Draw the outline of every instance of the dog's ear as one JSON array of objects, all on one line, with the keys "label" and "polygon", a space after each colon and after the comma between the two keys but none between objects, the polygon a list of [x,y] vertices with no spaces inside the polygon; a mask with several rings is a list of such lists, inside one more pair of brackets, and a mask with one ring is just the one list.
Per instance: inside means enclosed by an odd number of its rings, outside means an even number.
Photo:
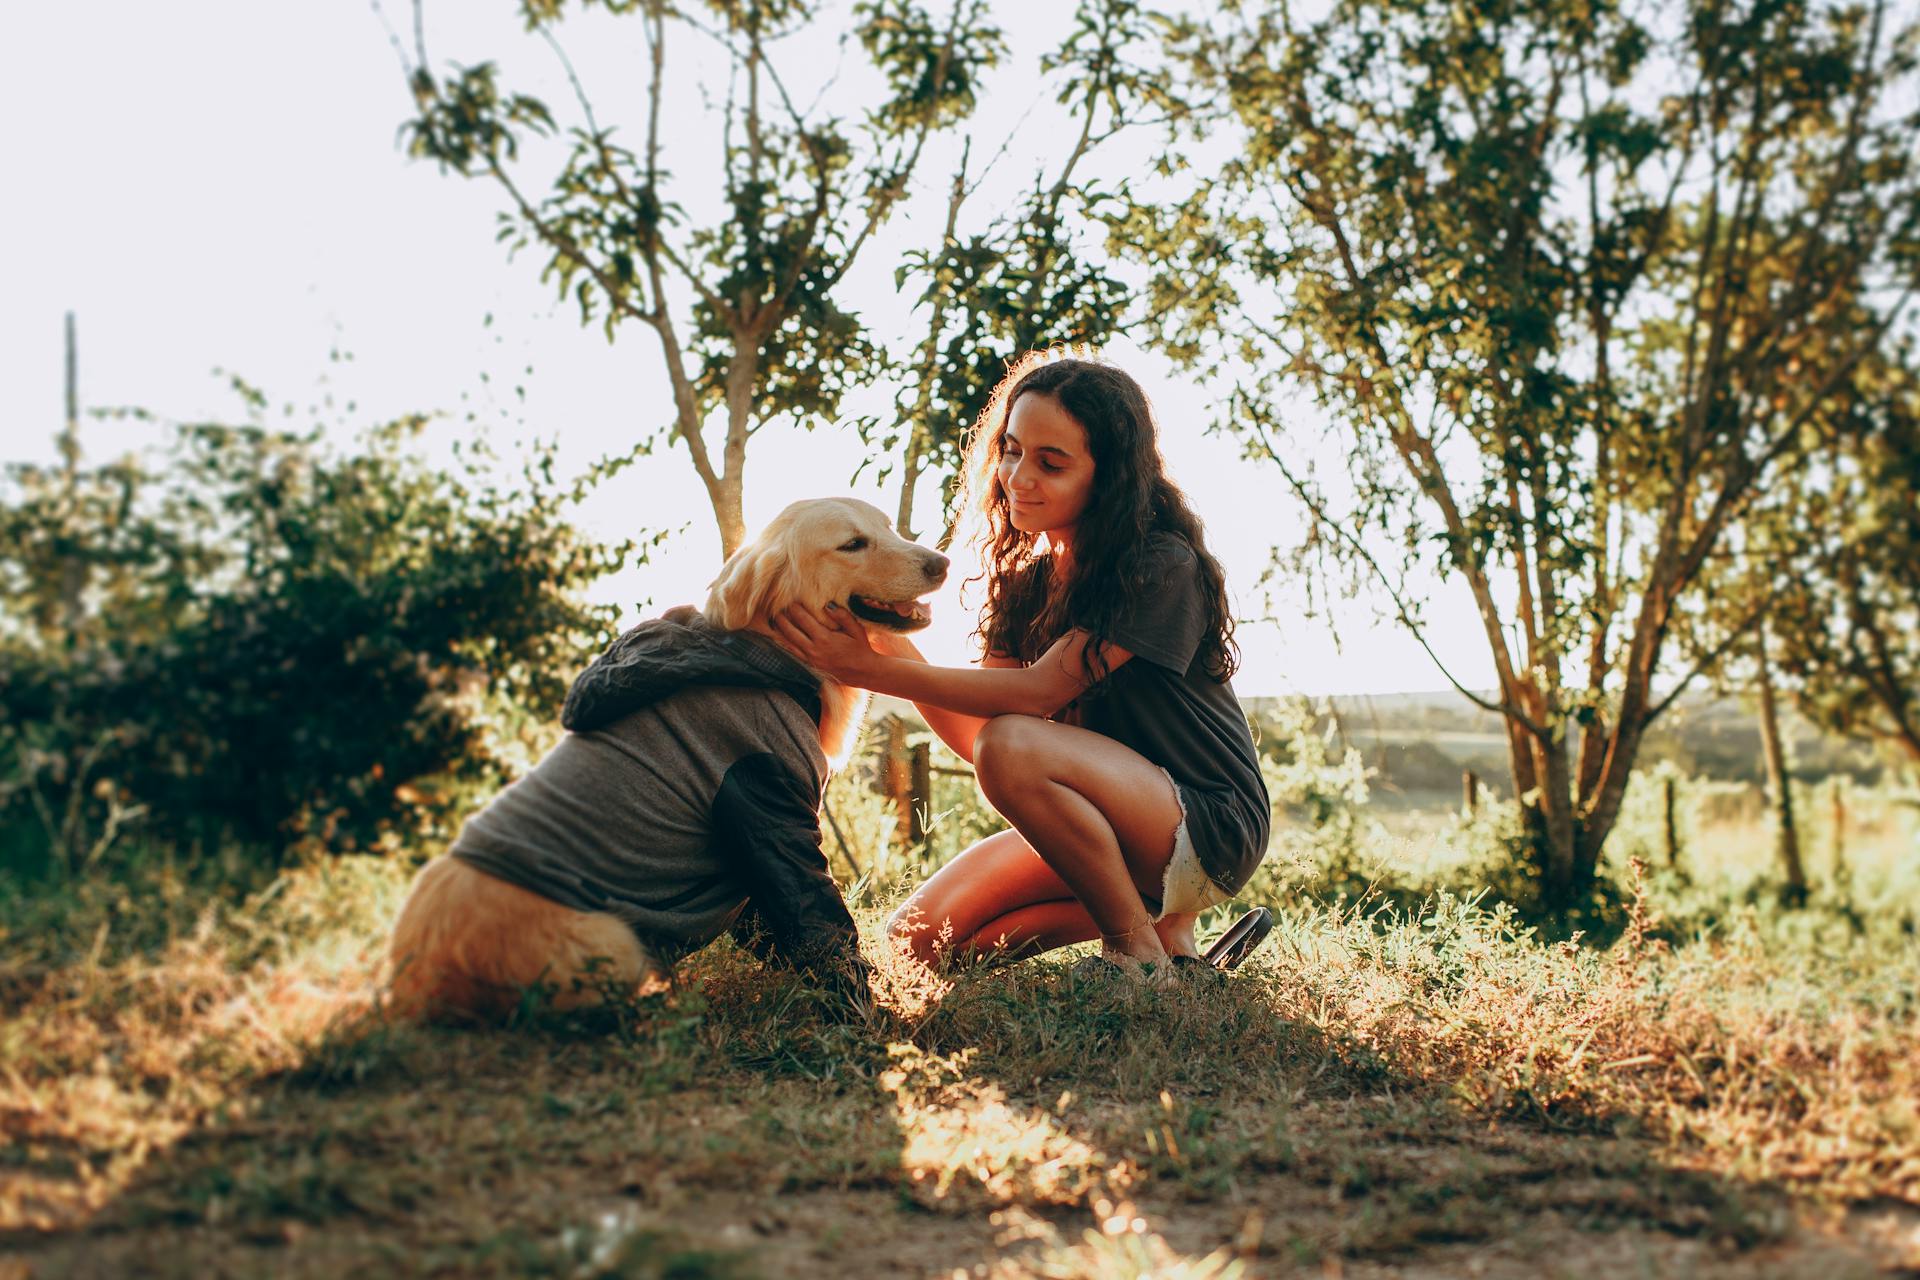
[{"label": "dog's ear", "polygon": [[741,548],[730,557],[712,584],[704,612],[709,621],[722,630],[739,630],[764,621],[775,608],[784,606],[793,589],[794,567],[785,538],[763,536],[760,540]]}]

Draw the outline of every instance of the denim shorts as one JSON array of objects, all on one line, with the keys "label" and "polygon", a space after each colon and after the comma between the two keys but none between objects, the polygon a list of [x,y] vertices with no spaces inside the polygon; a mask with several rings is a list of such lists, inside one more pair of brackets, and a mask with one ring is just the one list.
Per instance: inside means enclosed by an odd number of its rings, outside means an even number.
[{"label": "denim shorts", "polygon": [[1161,901],[1153,916],[1156,920],[1169,914],[1195,913],[1228,900],[1232,896],[1215,882],[1202,865],[1189,833],[1184,796],[1169,771],[1162,767],[1181,809],[1181,817],[1173,835],[1173,851],[1163,877]]}]

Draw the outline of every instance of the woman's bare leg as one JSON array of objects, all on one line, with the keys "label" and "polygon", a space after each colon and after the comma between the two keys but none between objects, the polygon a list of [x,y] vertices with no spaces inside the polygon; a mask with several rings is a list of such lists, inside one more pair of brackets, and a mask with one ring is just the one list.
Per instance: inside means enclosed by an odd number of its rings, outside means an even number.
[{"label": "woman's bare leg", "polygon": [[997,949],[1025,955],[1097,936],[1099,930],[1067,886],[1014,829],[986,837],[954,857],[893,913],[888,931],[907,946],[914,959],[927,966],[979,958]]},{"label": "woman's bare leg", "polygon": [[[1032,718],[1007,716],[989,722],[974,745],[977,776],[988,799],[1016,827],[975,844],[938,872],[896,914],[890,927],[923,963],[933,963],[937,953],[975,956],[996,948],[1025,955],[1101,935],[1108,955],[1155,961],[1169,954],[1160,932],[1152,927],[1148,900],[1157,902],[1181,813],[1177,796],[1158,767],[1105,736]],[[1165,934],[1180,949],[1178,920]]]},{"label": "woman's bare leg", "polygon": [[[995,834],[956,856],[894,913],[888,928],[923,965],[1011,962],[1100,937],[1100,929],[1082,905],[1015,830]],[[1199,955],[1193,932],[1197,914],[1181,913],[1163,917],[1154,927],[1168,955]],[[1006,900],[1012,893],[1060,894],[1016,905]]]},{"label": "woman's bare leg", "polygon": [[974,762],[981,791],[1065,883],[1100,928],[1104,952],[1111,958],[1163,962],[1167,955],[1145,900],[1159,895],[1182,813],[1177,795],[1163,772],[1135,751],[1103,735],[1032,716],[997,716],[983,727],[975,741]]},{"label": "woman's bare leg", "polygon": [[1164,949],[1169,956],[1184,956],[1197,958],[1201,955],[1193,934],[1199,913],[1166,914],[1154,926]]},{"label": "woman's bare leg", "polygon": [[1072,897],[1018,907],[988,921],[954,948],[956,959],[1008,961],[1023,959],[1062,947],[1099,938],[1100,931],[1083,905]]}]

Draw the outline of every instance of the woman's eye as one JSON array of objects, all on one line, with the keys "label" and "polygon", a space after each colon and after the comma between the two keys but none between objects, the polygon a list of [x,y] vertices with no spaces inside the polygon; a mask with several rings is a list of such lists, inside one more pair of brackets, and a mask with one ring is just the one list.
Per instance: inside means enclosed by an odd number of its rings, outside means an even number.
[{"label": "woman's eye", "polygon": [[838,547],[841,552],[857,552],[866,548],[868,544],[868,540],[862,537],[857,537]]}]

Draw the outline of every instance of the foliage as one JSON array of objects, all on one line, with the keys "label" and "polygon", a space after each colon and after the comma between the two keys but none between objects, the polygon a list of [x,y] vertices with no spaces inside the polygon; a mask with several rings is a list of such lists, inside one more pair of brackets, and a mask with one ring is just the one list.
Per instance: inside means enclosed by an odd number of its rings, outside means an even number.
[{"label": "foliage", "polygon": [[928,471],[947,475],[942,514],[951,525],[961,448],[1009,364],[1027,351],[1058,345],[1099,345],[1127,328],[1135,299],[1095,237],[1109,210],[1120,205],[1119,186],[1088,175],[1081,166],[1095,148],[1145,125],[1185,118],[1191,109],[1173,95],[1171,73],[1153,53],[1172,25],[1164,15],[1133,0],[1081,0],[1067,39],[1040,59],[1040,72],[1059,85],[1056,101],[1074,111],[1079,130],[1053,174],[1043,166],[1017,198],[976,230],[962,230],[962,213],[994,165],[970,175],[971,145],[964,151],[952,182],[945,224],[938,247],[909,250],[894,273],[896,287],[922,286],[914,304],[927,315],[927,329],[911,360],[914,376],[900,387],[897,420],[874,434],[883,476],[893,468],[897,448],[903,477],[897,527],[910,531],[918,477]]},{"label": "foliage", "polygon": [[1370,770],[1352,745],[1334,759],[1330,750],[1336,726],[1305,699],[1287,699],[1255,721],[1261,745],[1262,768],[1275,809],[1275,830],[1267,858],[1244,893],[1250,898],[1280,901],[1308,900],[1333,909],[1361,909],[1416,914],[1447,895],[1514,913],[1513,917],[1552,942],[1583,935],[1605,946],[1626,928],[1625,897],[1609,875],[1596,876],[1579,897],[1544,910],[1537,864],[1526,857],[1527,839],[1519,807],[1485,802],[1473,814],[1427,815],[1422,850],[1415,856],[1394,856],[1391,837],[1368,806]]},{"label": "foliage", "polygon": [[573,531],[564,513],[593,480],[557,481],[551,448],[538,448],[517,477],[495,478],[484,455],[466,449],[450,471],[428,465],[413,449],[428,420],[415,415],[371,428],[346,455],[328,447],[319,428],[292,432],[263,425],[264,399],[248,390],[256,416],[245,425],[177,424],[169,454],[78,469],[11,466],[0,514],[0,573],[12,602],[0,640],[0,822],[8,870],[81,872],[129,830],[206,856],[234,844],[277,854],[288,845],[349,849],[437,829],[470,797],[524,767],[524,743],[559,706],[568,672],[611,632],[613,610],[579,602],[581,589],[624,562],[633,545],[598,545]]},{"label": "foliage", "polygon": [[1280,821],[1268,857],[1280,862],[1299,864],[1328,859],[1350,859],[1370,833],[1366,808],[1372,771],[1364,766],[1358,749],[1347,747],[1336,761],[1329,755],[1331,723],[1323,732],[1318,711],[1307,698],[1291,698],[1254,720],[1265,784]]},{"label": "foliage", "polygon": [[[725,555],[745,538],[741,494],[749,438],[770,421],[835,416],[845,391],[874,377],[883,362],[858,319],[840,305],[839,286],[870,237],[905,195],[928,137],[966,117],[976,103],[981,77],[1005,53],[1000,31],[984,18],[981,0],[956,0],[944,23],[910,0],[860,0],[845,17],[884,90],[859,112],[827,115],[797,106],[789,86],[812,78],[781,40],[830,18],[830,10],[803,0],[744,0],[706,5],[714,22],[660,0],[605,6],[610,15],[641,26],[648,51],[647,102],[637,151],[601,123],[558,39],[569,8],[558,0],[527,0],[525,20],[558,54],[578,97],[579,121],[567,129],[567,152],[541,196],[520,173],[522,140],[556,132],[557,118],[544,101],[502,88],[492,62],[438,72],[429,62],[421,27],[408,73],[417,111],[403,131],[409,153],[456,175],[492,179],[507,201],[500,234],[516,250],[536,246],[545,257],[543,274],[613,341],[623,325],[640,324],[656,333],[673,393],[671,437],[684,442],[713,507]],[[721,43],[735,84],[705,135],[677,109],[662,138],[669,33]],[[720,192],[699,192],[675,181],[667,158],[680,145],[708,146],[725,161]],[[699,221],[715,195],[723,211],[716,220]],[[716,413],[722,419],[717,451],[708,428]]]},{"label": "foliage", "polygon": [[[1471,596],[1498,680],[1493,694],[1462,693],[1505,717],[1513,777],[1548,900],[1572,900],[1595,874],[1646,730],[1673,699],[1652,686],[1693,616],[1716,611],[1704,565],[1767,483],[1801,465],[1850,413],[1920,274],[1920,173],[1913,150],[1916,35],[1880,6],[1754,3],[1653,10],[1535,0],[1488,10],[1433,1],[1383,7],[1353,0],[1310,22],[1266,5],[1230,4],[1220,21],[1191,29],[1181,48],[1199,83],[1229,98],[1245,150],[1212,173],[1195,165],[1183,203],[1135,205],[1117,233],[1158,270],[1150,293],[1167,351],[1235,383],[1222,425],[1241,434],[1315,518],[1299,562],[1374,578],[1418,637],[1415,573],[1437,572]],[[1717,640],[1691,656],[1707,666],[1764,612],[1764,602],[1736,600]],[[1322,410],[1326,440],[1288,402],[1298,393]]]},{"label": "foliage", "polygon": [[1800,708],[1829,730],[1882,742],[1914,768],[1920,766],[1920,376],[1908,362],[1875,364],[1864,370],[1851,420],[1822,445],[1802,474],[1768,494],[1748,521],[1747,575],[1763,575],[1765,583],[1742,583],[1749,594],[1771,595],[1774,637],[1782,667],[1795,682]]}]

